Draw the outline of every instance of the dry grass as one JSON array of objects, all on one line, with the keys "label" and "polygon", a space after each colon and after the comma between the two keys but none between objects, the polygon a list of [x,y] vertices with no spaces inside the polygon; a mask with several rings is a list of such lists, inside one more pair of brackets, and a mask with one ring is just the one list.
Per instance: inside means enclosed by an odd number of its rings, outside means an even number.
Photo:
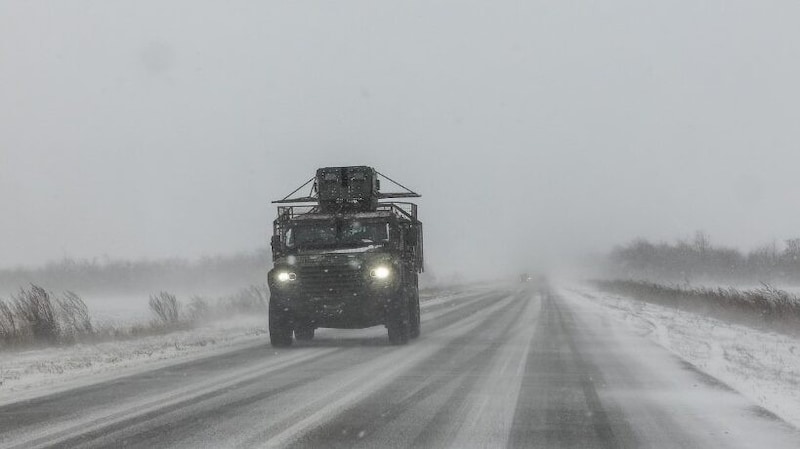
[{"label": "dry grass", "polygon": [[70,291],[66,291],[58,300],[60,322],[62,323],[61,327],[62,337],[69,337],[74,341],[83,336],[94,335],[94,327],[92,323],[88,307],[78,295]]},{"label": "dry grass", "polygon": [[678,285],[666,285],[644,281],[622,280],[605,280],[593,282],[602,289],[611,292],[621,294],[644,301],[705,314],[718,318],[751,326],[793,334],[800,332],[800,299],[796,296],[765,283],[760,288],[752,289],[694,287]]},{"label": "dry grass", "polygon": [[151,322],[120,326],[108,323],[97,325],[92,322],[90,310],[80,296],[70,291],[57,295],[37,285],[32,285],[26,289],[22,289],[8,300],[0,299],[0,349],[29,347],[39,345],[56,345],[83,342],[88,343],[115,340],[124,340],[168,333],[188,329],[199,323],[229,318],[240,315],[266,314],[269,292],[267,285],[254,285],[243,289],[232,295],[212,300],[197,296],[191,298],[186,308],[174,294],[164,291],[149,297],[149,306],[154,318]]},{"label": "dry grass", "polygon": [[49,345],[73,342],[91,337],[94,333],[94,329],[87,306],[79,296],[71,291],[58,296],[37,285],[32,285],[26,289],[22,289],[9,300],[0,300],[0,346],[4,347],[37,344]]},{"label": "dry grass", "polygon": [[181,316],[181,303],[176,299],[175,295],[163,291],[156,295],[151,295],[149,301],[149,306],[157,321],[161,324],[167,326],[179,323]]}]

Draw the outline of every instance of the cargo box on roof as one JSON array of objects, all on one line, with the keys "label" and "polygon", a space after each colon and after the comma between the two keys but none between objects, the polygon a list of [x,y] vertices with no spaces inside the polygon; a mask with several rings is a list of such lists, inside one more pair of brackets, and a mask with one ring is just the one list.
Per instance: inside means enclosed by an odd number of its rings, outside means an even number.
[{"label": "cargo box on roof", "polygon": [[351,167],[328,167],[317,169],[316,182],[318,193],[318,199],[321,209],[327,212],[350,211],[366,211],[376,209],[379,197],[379,184],[376,172],[373,168],[365,166],[355,166]]}]

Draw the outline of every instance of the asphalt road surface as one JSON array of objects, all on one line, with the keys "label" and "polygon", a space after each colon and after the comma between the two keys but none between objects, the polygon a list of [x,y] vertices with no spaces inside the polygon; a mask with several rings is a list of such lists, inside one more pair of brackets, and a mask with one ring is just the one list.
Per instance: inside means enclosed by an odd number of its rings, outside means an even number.
[{"label": "asphalt road surface", "polygon": [[332,447],[533,448],[616,448],[635,447],[694,448],[800,448],[800,432],[646,339],[615,323],[599,306],[561,297],[554,290],[529,284],[506,286],[485,286],[423,303],[423,336],[404,347],[388,346],[384,327],[357,331],[321,330],[314,341],[279,350],[264,345],[202,359],[48,396],[0,407],[0,447],[176,447],[180,448],[259,447],[328,448]]}]

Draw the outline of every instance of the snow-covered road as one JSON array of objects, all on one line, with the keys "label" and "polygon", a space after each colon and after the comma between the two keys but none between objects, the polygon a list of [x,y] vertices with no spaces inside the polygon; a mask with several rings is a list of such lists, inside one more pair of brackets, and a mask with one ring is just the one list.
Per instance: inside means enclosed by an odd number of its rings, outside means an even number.
[{"label": "snow-covered road", "polygon": [[277,351],[266,345],[248,347],[0,407],[0,447],[379,447],[486,447],[601,448],[646,447],[800,448],[800,434],[796,429],[623,323],[609,309],[586,298],[526,284],[521,288],[488,286],[425,302],[423,309],[423,335],[405,347],[388,346],[383,327],[357,331],[321,330],[314,341]]}]

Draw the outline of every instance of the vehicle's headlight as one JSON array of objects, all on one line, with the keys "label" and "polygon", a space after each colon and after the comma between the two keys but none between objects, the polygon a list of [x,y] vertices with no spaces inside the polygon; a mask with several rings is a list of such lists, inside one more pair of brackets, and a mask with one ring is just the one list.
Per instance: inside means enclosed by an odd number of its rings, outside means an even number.
[{"label": "vehicle's headlight", "polygon": [[389,277],[391,273],[390,269],[388,267],[384,266],[380,266],[375,268],[370,271],[370,276],[374,278],[381,279],[385,279]]},{"label": "vehicle's headlight", "polygon": [[279,272],[276,276],[276,279],[281,282],[293,281],[296,280],[296,274],[292,272],[291,272],[281,271],[283,272]]}]

